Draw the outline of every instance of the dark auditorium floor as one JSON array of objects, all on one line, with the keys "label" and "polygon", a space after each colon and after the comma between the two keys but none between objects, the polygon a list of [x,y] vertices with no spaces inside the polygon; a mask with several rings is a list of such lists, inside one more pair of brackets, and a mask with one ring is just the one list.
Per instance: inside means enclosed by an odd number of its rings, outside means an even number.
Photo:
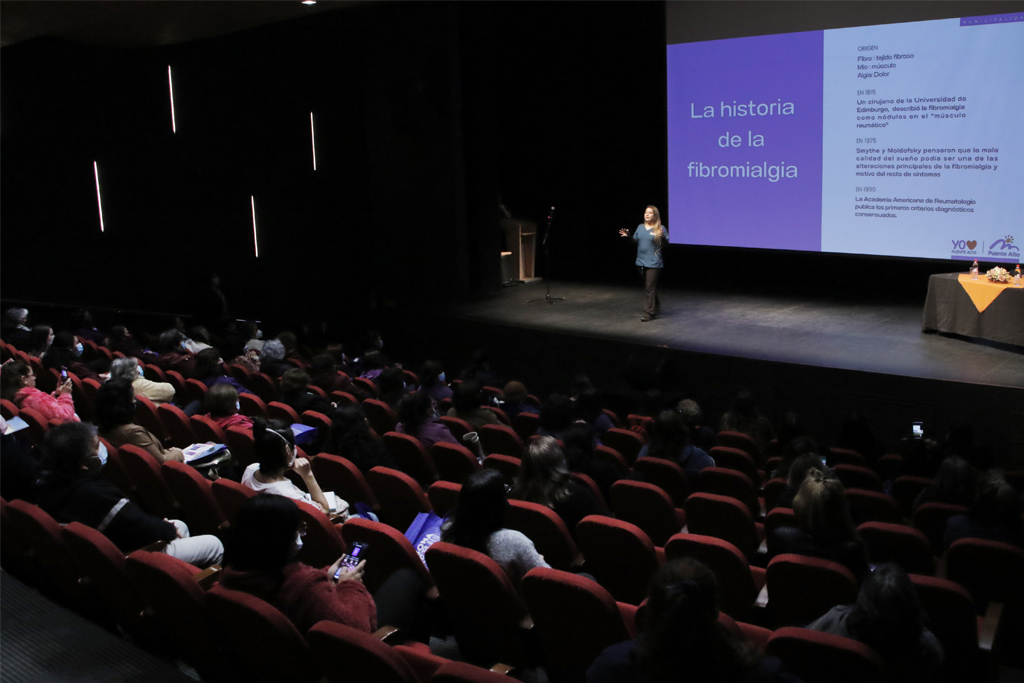
[{"label": "dark auditorium floor", "polygon": [[921,332],[923,300],[918,304],[834,301],[817,298],[775,297],[707,291],[661,291],[662,314],[655,321],[640,323],[640,287],[551,282],[551,297],[564,297],[564,301],[527,303],[531,299],[545,299],[545,285],[541,280],[505,289],[490,296],[445,308],[449,315],[480,321],[692,351],[752,359],[938,380],[1009,387],[1024,387],[1024,349],[983,341]]}]

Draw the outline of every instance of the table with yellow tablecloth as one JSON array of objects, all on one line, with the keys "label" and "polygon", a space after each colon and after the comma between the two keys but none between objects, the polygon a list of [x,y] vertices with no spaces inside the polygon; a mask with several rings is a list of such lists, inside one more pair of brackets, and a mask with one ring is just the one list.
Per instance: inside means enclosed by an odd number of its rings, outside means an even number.
[{"label": "table with yellow tablecloth", "polygon": [[936,331],[1024,346],[1024,288],[1016,288],[1011,284],[990,282],[982,273],[975,281],[966,273],[948,273],[930,275],[922,322],[922,331]]}]

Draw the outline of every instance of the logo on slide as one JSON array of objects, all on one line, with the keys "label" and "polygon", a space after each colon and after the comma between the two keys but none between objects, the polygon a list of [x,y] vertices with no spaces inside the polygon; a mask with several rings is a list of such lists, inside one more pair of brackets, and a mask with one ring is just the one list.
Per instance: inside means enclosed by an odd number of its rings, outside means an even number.
[{"label": "logo on slide", "polygon": [[991,245],[987,253],[988,256],[1011,256],[1015,257],[1019,256],[1020,248],[1013,244],[1015,238],[1011,235],[1007,235],[1003,239],[994,241]]},{"label": "logo on slide", "polygon": [[957,256],[972,257],[977,255],[976,247],[978,246],[977,240],[952,240],[951,256]]}]

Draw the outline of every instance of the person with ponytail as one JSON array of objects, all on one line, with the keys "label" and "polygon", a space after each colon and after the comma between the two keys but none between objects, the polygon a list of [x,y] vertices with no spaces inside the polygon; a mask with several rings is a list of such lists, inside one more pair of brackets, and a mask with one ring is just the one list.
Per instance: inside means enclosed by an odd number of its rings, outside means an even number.
[{"label": "person with ponytail", "polygon": [[[241,483],[256,492],[267,492],[315,505],[326,512],[331,508],[312,471],[310,463],[306,458],[297,458],[293,432],[283,423],[270,424],[259,418],[253,418],[254,449],[258,462],[250,464],[242,474]],[[289,469],[293,470],[300,476],[308,491],[304,492],[287,477],[286,473]],[[347,509],[347,504],[339,500],[340,509]]]},{"label": "person with ponytail", "polygon": [[672,560],[661,567],[652,580],[646,606],[646,617],[642,631],[636,640],[625,641],[608,647],[595,659],[587,672],[586,683],[658,683],[675,681],[729,683],[795,683],[796,679],[782,671],[778,658],[761,656],[729,619],[730,627],[720,621],[716,577],[705,564],[690,558]]},{"label": "person with ponytail", "polygon": [[[662,224],[659,210],[654,205],[647,205],[644,214],[644,222],[634,230],[632,236],[637,245],[636,265],[645,285],[642,322],[653,320],[660,313],[660,302],[657,292],[657,281],[664,266],[663,255],[663,245],[669,242],[669,234],[667,226]],[[629,237],[628,229],[620,229],[619,234],[623,237]]]}]

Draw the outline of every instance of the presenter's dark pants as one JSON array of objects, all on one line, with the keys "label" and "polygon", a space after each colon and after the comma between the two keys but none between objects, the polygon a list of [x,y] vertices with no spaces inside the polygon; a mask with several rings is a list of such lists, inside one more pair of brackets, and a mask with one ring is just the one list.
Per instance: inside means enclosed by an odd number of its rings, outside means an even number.
[{"label": "presenter's dark pants", "polygon": [[643,309],[644,313],[650,316],[656,316],[660,311],[660,301],[657,292],[657,282],[662,268],[649,268],[638,266],[638,270],[644,282],[644,294]]}]

